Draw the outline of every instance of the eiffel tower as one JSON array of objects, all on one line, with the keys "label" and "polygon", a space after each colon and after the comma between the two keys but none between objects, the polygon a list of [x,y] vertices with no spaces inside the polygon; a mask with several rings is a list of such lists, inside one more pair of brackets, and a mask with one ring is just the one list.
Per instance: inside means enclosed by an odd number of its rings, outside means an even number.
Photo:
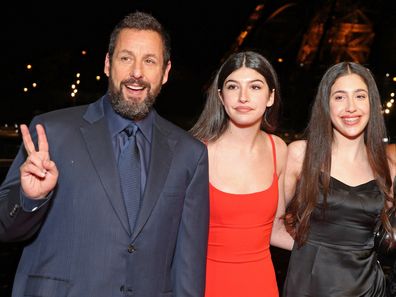
[{"label": "eiffel tower", "polygon": [[334,64],[346,60],[364,64],[368,61],[375,34],[375,21],[379,18],[380,1],[358,0],[326,0],[310,1],[298,0],[296,1],[264,1],[256,6],[248,19],[247,23],[236,39],[225,56],[230,52],[247,47],[267,51],[267,57],[276,52],[286,53],[287,50],[297,53],[294,58],[301,67],[309,67],[314,63]]},{"label": "eiffel tower", "polygon": [[318,61],[320,62],[324,60],[328,61],[332,64],[344,61],[351,61],[363,64],[367,63],[369,57],[375,34],[373,22],[369,15],[372,10],[368,10],[366,5],[363,1],[341,0],[332,0],[327,2],[313,17],[308,29],[303,37],[297,58],[298,63],[302,66],[309,66]]},{"label": "eiffel tower", "polygon": [[[385,20],[381,18],[388,0],[371,1],[367,0],[318,0],[314,1],[300,0],[289,1],[285,0],[266,0],[257,5],[249,17],[245,26],[235,40],[226,56],[233,51],[244,49],[251,49],[258,50],[272,62],[277,71],[281,81],[281,88],[283,92],[285,128],[300,131],[304,129],[309,114],[311,101],[319,81],[324,72],[329,66],[342,61],[352,61],[367,65],[372,69],[370,58],[376,41],[377,33],[376,29],[383,25]],[[393,55],[389,54],[391,60]]]}]

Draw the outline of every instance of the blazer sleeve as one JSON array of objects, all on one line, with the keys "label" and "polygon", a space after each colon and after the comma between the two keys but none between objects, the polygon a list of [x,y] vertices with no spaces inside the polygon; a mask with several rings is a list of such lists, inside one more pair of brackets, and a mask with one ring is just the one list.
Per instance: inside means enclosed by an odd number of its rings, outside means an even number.
[{"label": "blazer sleeve", "polygon": [[203,147],[195,172],[187,189],[185,198],[183,211],[178,235],[174,260],[173,282],[174,282],[175,297],[200,297],[204,296],[205,285],[206,265],[207,246],[209,223],[209,200],[208,157],[206,146]]},{"label": "blazer sleeve", "polygon": [[[43,203],[39,204],[35,211],[30,211],[23,208],[23,196],[21,192],[19,168],[26,159],[26,153],[22,144],[9,170],[5,179],[0,187],[0,241],[4,242],[21,241],[28,239],[34,235],[39,229],[50,205],[48,199],[44,199]],[[35,131],[31,130],[33,139],[36,139]]]}]

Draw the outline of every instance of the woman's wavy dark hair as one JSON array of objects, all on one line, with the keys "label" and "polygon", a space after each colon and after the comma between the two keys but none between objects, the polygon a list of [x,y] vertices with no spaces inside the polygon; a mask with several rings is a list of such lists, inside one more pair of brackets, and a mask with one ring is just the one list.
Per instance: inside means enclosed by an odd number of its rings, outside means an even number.
[{"label": "woman's wavy dark hair", "polygon": [[[367,148],[368,161],[373,171],[375,179],[381,191],[386,197],[381,215],[381,219],[387,231],[391,234],[392,230],[386,213],[388,200],[393,202],[390,191],[392,182],[386,152],[386,147],[383,140],[386,136],[386,128],[383,117],[380,96],[376,83],[369,69],[359,64],[351,62],[341,62],[329,68],[321,79],[312,109],[311,116],[306,131],[306,137],[307,143],[303,165],[299,180],[297,184],[296,193],[289,205],[285,216],[290,228],[295,227],[295,240],[299,246],[306,242],[310,219],[321,191],[324,198],[324,206],[326,206],[327,196],[329,192],[331,161],[331,151],[333,140],[333,130],[329,108],[330,89],[338,78],[350,74],[357,74],[362,78],[367,86],[370,105],[370,117],[364,133],[364,141]],[[322,184],[322,190],[319,189]]]}]

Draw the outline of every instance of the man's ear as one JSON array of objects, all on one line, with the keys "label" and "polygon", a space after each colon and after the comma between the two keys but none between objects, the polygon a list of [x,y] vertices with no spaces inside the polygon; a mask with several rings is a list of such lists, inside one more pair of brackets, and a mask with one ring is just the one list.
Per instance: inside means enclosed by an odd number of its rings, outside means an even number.
[{"label": "man's ear", "polygon": [[104,66],[104,72],[107,76],[108,78],[110,74],[110,57],[108,52],[105,57]]},{"label": "man's ear", "polygon": [[162,85],[166,83],[168,80],[169,74],[171,67],[171,61],[168,61],[168,62],[165,69],[162,81]]}]

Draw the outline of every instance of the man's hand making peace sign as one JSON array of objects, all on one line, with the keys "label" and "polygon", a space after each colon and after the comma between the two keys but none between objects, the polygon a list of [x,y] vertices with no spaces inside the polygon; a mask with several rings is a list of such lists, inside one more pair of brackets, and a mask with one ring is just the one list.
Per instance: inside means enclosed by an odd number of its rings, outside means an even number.
[{"label": "man's hand making peace sign", "polygon": [[58,179],[58,171],[54,162],[50,160],[48,141],[45,132],[44,128],[41,124],[36,125],[36,129],[38,137],[38,150],[36,150],[27,126],[23,124],[20,127],[22,135],[23,143],[28,155],[26,160],[20,168],[21,186],[23,191],[26,196],[32,199],[41,199],[46,197],[54,188]]}]

